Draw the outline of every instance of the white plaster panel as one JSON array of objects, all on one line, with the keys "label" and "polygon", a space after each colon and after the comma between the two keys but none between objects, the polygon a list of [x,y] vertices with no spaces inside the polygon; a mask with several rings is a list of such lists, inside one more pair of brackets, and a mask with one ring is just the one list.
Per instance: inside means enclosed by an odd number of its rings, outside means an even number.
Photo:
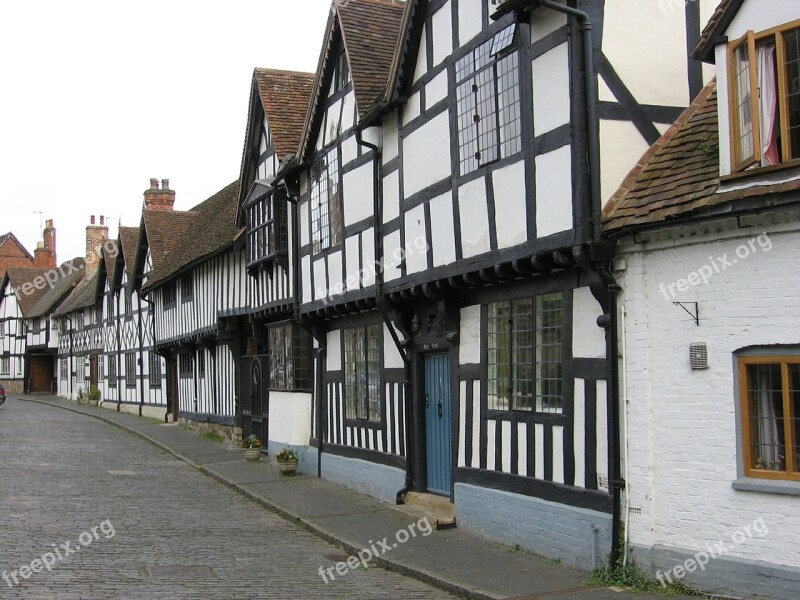
[{"label": "white plaster panel", "polygon": [[453,52],[452,8],[449,0],[439,9],[435,12],[432,18],[433,40],[433,67],[438,65]]},{"label": "white plaster panel", "polygon": [[448,71],[445,69],[425,86],[425,105],[424,110],[428,110],[440,101],[446,98],[449,90],[448,85]]},{"label": "white plaster panel", "polygon": [[330,290],[335,290],[336,295],[343,290],[343,275],[342,252],[339,250],[328,255],[328,269]]},{"label": "white plaster panel", "polygon": [[716,74],[717,78],[718,112],[720,171],[721,176],[732,174],[732,162],[730,138],[730,115],[729,80],[727,66],[727,47],[723,44],[719,44],[715,52],[717,69]]},{"label": "white plaster panel", "polygon": [[600,120],[601,161],[601,186],[603,203],[607,202],[619,188],[631,170],[650,147],[633,124],[627,121]]},{"label": "white plaster panel", "polygon": [[552,480],[557,483],[564,483],[564,450],[563,446],[564,438],[564,426],[553,426],[552,431],[552,449],[553,465]]},{"label": "white plaster panel", "polygon": [[569,48],[566,42],[532,60],[534,125],[535,133],[538,136],[570,122],[570,81]]},{"label": "white plaster panel", "polygon": [[383,179],[383,222],[386,223],[398,217],[400,213],[400,206],[399,171],[395,170]]},{"label": "white plaster panel", "polygon": [[586,438],[585,433],[585,380],[577,378],[574,381],[574,389],[573,412],[574,416],[573,423],[573,436],[574,446],[575,468],[574,483],[576,487],[585,487],[585,442]]},{"label": "white plaster panel", "polygon": [[341,347],[341,333],[339,329],[335,329],[327,332],[326,359],[326,371],[338,371],[342,370]]},{"label": "white plaster panel", "polygon": [[414,75],[414,82],[418,81],[427,71],[427,35],[426,33],[427,25],[423,25],[420,37],[420,42],[418,52],[417,63]]},{"label": "white plaster panel", "polygon": [[311,261],[309,256],[304,256],[301,261],[302,283],[303,286],[302,295],[303,302],[311,302],[313,299],[313,293],[311,281]]},{"label": "white plaster panel", "polygon": [[448,111],[447,110],[417,130],[404,140],[403,157],[403,179],[405,196],[409,197],[416,193],[437,182],[450,177],[451,171],[450,132]]},{"label": "white plaster panel", "polygon": [[674,3],[676,10],[654,10],[654,3],[637,0],[616,0],[605,5],[603,52],[637,101],[644,104],[675,106],[687,106],[690,100],[688,86],[685,14],[684,2]]},{"label": "white plaster panel", "polygon": [[[388,369],[400,369],[404,368],[404,362],[392,337],[387,325],[384,322],[383,326],[384,332],[383,338],[384,344],[384,366]],[[402,342],[404,338],[399,331],[395,331]]]},{"label": "white plaster panel", "polygon": [[508,421],[501,422],[502,446],[501,468],[503,472],[511,473],[511,453],[515,450],[511,445],[511,433],[512,423]]},{"label": "white plaster panel", "polygon": [[534,464],[535,468],[534,475],[536,479],[544,480],[544,425],[538,423],[534,425],[535,449]]},{"label": "white plaster panel", "polygon": [[726,31],[727,36],[731,41],[743,37],[748,30],[759,32],[797,20],[800,15],[797,0],[746,0],[742,5]]},{"label": "white plaster panel", "polygon": [[602,310],[588,287],[581,287],[573,290],[573,327],[572,331],[573,341],[573,356],[577,358],[606,358],[605,331],[597,325],[597,318],[602,315]]},{"label": "white plaster panel", "polygon": [[483,30],[483,20],[481,3],[473,1],[461,1],[457,3],[458,8],[459,38],[460,45],[463,46],[470,41]]},{"label": "white plaster panel", "polygon": [[598,74],[597,76],[598,84],[598,100],[602,102],[617,102],[617,99],[607,84],[602,76]]},{"label": "white plaster panel", "polygon": [[399,146],[399,133],[397,116],[397,112],[393,110],[383,121],[382,133],[383,139],[383,163],[386,164],[398,156]]},{"label": "white plaster panel", "polygon": [[400,234],[399,230],[391,233],[384,237],[384,280],[388,281],[396,279],[400,277],[402,273],[400,268],[402,253]]},{"label": "white plaster panel", "polygon": [[373,215],[374,209],[374,169],[372,163],[366,163],[360,167],[344,174],[343,183],[344,213],[344,223],[345,227],[361,221]]},{"label": "white plaster panel", "polygon": [[[550,34],[556,31],[567,24],[567,15],[545,8],[540,7],[530,13],[530,17],[532,42],[538,41]],[[558,0],[563,4],[564,0]]]},{"label": "white plaster panel", "polygon": [[421,96],[420,92],[412,94],[402,108],[402,123],[403,127],[421,115],[421,108],[420,104],[421,100]]},{"label": "white plaster panel", "polygon": [[485,178],[479,178],[461,186],[458,191],[458,197],[461,223],[462,253],[464,259],[490,251],[490,246]]},{"label": "white plaster panel", "polygon": [[572,229],[573,225],[571,158],[571,149],[569,145],[553,151],[536,157],[535,162],[537,175],[536,180],[536,207],[537,233],[540,238],[556,233]]},{"label": "white plaster panel", "polygon": [[338,100],[328,108],[324,143],[327,145],[334,141],[339,135],[341,131],[341,125],[340,116],[342,101]]},{"label": "white plaster panel", "polygon": [[358,144],[355,135],[352,135],[341,142],[342,154],[342,166],[346,165],[358,157]]},{"label": "white plaster panel", "polygon": [[375,233],[373,228],[369,228],[362,233],[362,263],[363,265],[362,284],[365,288],[375,284],[375,276],[377,267],[375,257]]},{"label": "white plaster panel", "polygon": [[316,300],[324,298],[327,296],[326,277],[326,263],[324,258],[314,261],[314,299]]},{"label": "white plaster panel", "polygon": [[460,314],[461,323],[460,330],[459,360],[461,365],[480,364],[481,338],[481,305],[476,305],[462,308]]},{"label": "white plaster panel", "polygon": [[455,247],[455,237],[453,215],[452,191],[441,195],[429,201],[431,216],[431,233],[433,260],[433,267],[445,265],[454,262],[456,258]]},{"label": "white plaster panel", "polygon": [[352,128],[355,123],[355,116],[356,104],[354,92],[351,90],[345,97],[342,111],[341,124],[342,131],[346,131]]},{"label": "white plaster panel", "polygon": [[420,205],[405,213],[405,231],[406,241],[408,249],[406,253],[406,269],[409,274],[423,271],[428,268],[427,256],[427,252],[418,250],[412,241],[419,239],[427,239],[424,210],[424,205]]},{"label": "white plaster panel", "polygon": [[345,239],[346,265],[346,278],[345,285],[347,290],[359,289],[360,285],[359,268],[360,270],[359,257],[359,234],[356,234]]},{"label": "white plaster panel", "polygon": [[284,392],[272,390],[269,395],[269,441],[289,445],[296,445],[303,446],[307,445],[311,434],[311,408],[312,396],[308,393]]},{"label": "white plaster panel", "polygon": [[596,383],[596,458],[597,462],[596,466],[598,478],[603,477],[607,479],[608,475],[608,438],[607,399],[607,386],[605,380],[598,380]]},{"label": "white plaster panel", "polygon": [[523,243],[528,240],[525,171],[525,166],[523,160],[493,172],[493,185],[495,204],[497,240],[498,248],[507,248]]}]

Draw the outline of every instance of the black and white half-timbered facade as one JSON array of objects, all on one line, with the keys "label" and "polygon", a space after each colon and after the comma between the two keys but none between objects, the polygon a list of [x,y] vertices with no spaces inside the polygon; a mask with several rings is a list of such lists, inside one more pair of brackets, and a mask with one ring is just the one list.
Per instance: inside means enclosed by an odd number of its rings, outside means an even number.
[{"label": "black and white half-timbered facade", "polygon": [[634,9],[624,2],[491,2],[355,0],[332,10],[295,167],[286,166],[287,193],[297,193],[299,320],[314,333],[312,458],[316,449],[321,475],[393,502],[411,490],[450,497],[459,526],[591,569],[606,555],[618,533],[621,478],[613,370],[614,283],[608,270],[614,249],[601,234],[600,209],[648,145],[660,137],[704,83],[701,65],[686,58],[685,47],[697,40],[703,14],[714,2],[690,3],[675,12],[646,2]]},{"label": "black and white half-timbered facade", "polygon": [[230,439],[239,438],[236,417],[236,361],[240,355],[239,322],[246,311],[247,291],[243,247],[235,245],[240,236],[235,220],[239,185],[236,181],[190,211],[173,211],[171,202],[159,209],[152,203],[143,216],[146,232],[140,239],[137,275],[146,303],[152,306],[155,347],[152,360],[167,361],[165,381],[170,417],[185,426],[213,431]]},{"label": "black and white half-timbered facade", "polygon": [[298,226],[296,156],[314,78],[313,74],[265,69],[255,69],[252,82],[248,121],[242,165],[237,220],[245,233],[243,237],[247,275],[247,303],[250,323],[241,329],[244,353],[239,363],[239,416],[243,435],[256,434],[267,449],[273,452],[291,446],[300,456],[299,468],[301,472],[316,471],[317,464],[305,460],[312,429],[311,361],[312,345],[310,330],[298,322]]},{"label": "black and white half-timbered facade", "polygon": [[25,319],[26,312],[32,309],[35,302],[33,281],[44,274],[45,270],[9,268],[4,274],[0,291],[0,380],[9,394],[20,394],[26,392],[28,388],[25,377],[27,341]]}]

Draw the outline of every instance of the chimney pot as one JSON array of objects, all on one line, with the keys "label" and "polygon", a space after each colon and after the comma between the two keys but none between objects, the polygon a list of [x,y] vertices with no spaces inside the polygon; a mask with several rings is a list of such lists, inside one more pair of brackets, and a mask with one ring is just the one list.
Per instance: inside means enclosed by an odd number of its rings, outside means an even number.
[{"label": "chimney pot", "polygon": [[90,222],[91,225],[95,225],[95,215],[91,215]]},{"label": "chimney pot", "polygon": [[158,180],[157,178],[151,178],[150,181],[150,189],[153,190],[157,190],[159,189]]},{"label": "chimney pot", "polygon": [[162,190],[168,190],[170,189],[169,184],[169,179],[162,179]]},{"label": "chimney pot", "polygon": [[37,244],[36,248],[38,249],[42,249],[44,247],[44,243],[42,241],[38,241]]}]

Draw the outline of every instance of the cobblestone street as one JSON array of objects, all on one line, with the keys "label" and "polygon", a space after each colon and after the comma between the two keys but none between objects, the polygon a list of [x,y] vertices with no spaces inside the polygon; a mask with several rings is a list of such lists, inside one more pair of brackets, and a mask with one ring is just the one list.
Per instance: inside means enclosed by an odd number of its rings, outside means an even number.
[{"label": "cobblestone street", "polygon": [[[107,598],[155,599],[214,598],[448,598],[446,593],[380,568],[358,569],[326,585],[317,571],[346,559],[344,552],[260,507],[139,438],[103,422],[52,407],[12,399],[0,409],[0,571],[0,598],[84,599]],[[47,553],[64,552],[66,542],[81,549],[55,563],[50,573],[46,569],[23,580],[19,571]],[[20,584],[14,586],[13,570]]]}]

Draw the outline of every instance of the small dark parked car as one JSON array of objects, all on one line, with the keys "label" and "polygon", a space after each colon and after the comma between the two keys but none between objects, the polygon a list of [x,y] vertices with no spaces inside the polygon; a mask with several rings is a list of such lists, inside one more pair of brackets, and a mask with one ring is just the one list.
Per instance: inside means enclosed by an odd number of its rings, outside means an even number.
[{"label": "small dark parked car", "polygon": [[2,384],[0,384],[0,405],[4,404],[6,400],[6,396],[4,388]]}]

